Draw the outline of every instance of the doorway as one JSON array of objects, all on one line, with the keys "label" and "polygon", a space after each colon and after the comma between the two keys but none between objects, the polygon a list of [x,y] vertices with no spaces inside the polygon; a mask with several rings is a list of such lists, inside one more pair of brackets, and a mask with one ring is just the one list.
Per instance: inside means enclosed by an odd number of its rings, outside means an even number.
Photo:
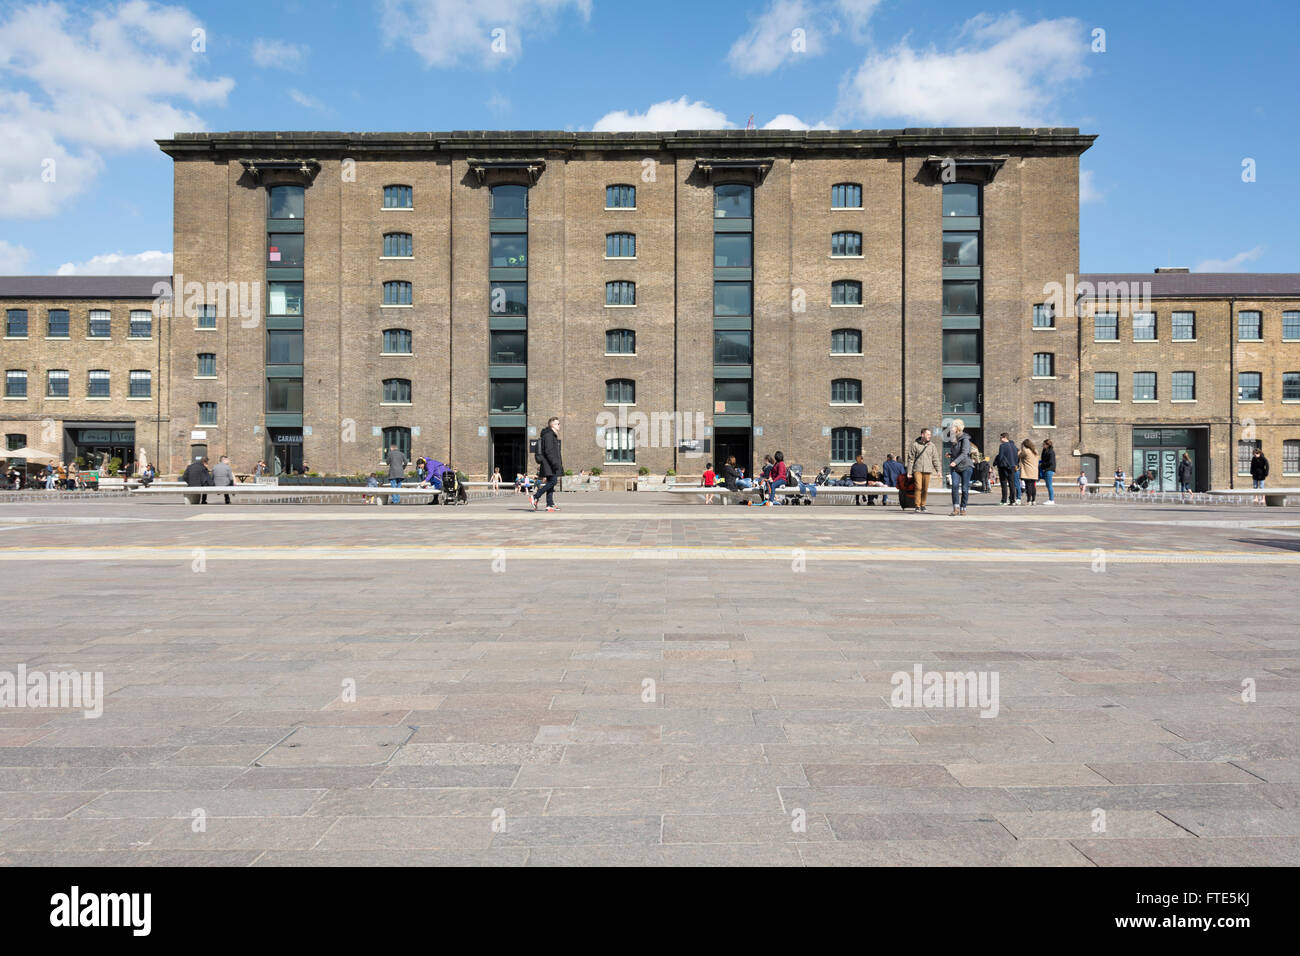
[{"label": "doorway", "polygon": [[499,469],[504,483],[513,482],[517,474],[527,474],[529,470],[526,461],[526,451],[527,445],[523,428],[493,428],[491,432],[491,467]]},{"label": "doorway", "polygon": [[752,437],[749,429],[714,428],[715,468],[719,468],[730,456],[734,456],[738,467],[744,469],[744,476],[751,479],[754,475],[752,464]]},{"label": "doorway", "polygon": [[291,474],[303,474],[303,436],[301,428],[270,428],[268,432],[269,457],[267,461],[268,470],[271,475]]}]

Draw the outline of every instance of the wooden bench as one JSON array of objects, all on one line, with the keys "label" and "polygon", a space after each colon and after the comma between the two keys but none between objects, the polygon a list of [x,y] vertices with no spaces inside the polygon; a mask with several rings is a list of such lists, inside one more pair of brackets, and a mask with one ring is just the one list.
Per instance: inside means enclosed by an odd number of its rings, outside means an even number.
[{"label": "wooden bench", "polygon": [[141,496],[182,495],[188,504],[197,504],[200,496],[220,496],[225,495],[252,500],[300,499],[330,497],[346,498],[369,497],[378,499],[382,503],[394,496],[413,497],[429,503],[436,503],[441,500],[443,492],[435,488],[421,488],[417,484],[405,485],[401,488],[330,485],[292,485],[237,484],[224,486],[194,486],[134,488],[129,491],[132,497]]}]

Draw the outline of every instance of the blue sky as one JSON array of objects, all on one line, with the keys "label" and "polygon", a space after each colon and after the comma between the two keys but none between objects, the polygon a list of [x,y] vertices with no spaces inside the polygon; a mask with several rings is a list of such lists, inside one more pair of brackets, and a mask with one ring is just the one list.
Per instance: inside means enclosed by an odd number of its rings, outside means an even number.
[{"label": "blue sky", "polygon": [[[931,0],[762,0],[756,3],[601,0],[386,0],[380,2],[128,3],[0,3],[0,273],[167,272],[171,237],[171,169],[151,140],[184,129],[230,130],[667,129],[756,125],[882,128],[958,125],[1072,125],[1101,136],[1082,160],[1081,271],[1147,271],[1161,265],[1185,265],[1205,271],[1300,271],[1293,223],[1295,189],[1286,186],[1297,151],[1300,86],[1295,53],[1300,7],[1294,0],[1256,3],[1043,3],[1025,6]],[[1242,181],[1246,159],[1254,160],[1254,182]]]}]

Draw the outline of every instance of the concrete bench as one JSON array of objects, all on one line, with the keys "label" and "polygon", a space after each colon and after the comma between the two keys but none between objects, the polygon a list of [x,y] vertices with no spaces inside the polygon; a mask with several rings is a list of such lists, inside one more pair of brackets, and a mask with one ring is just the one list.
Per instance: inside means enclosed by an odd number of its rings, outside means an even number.
[{"label": "concrete bench", "polygon": [[1271,507],[1284,507],[1288,497],[1295,497],[1300,498],[1300,488],[1241,488],[1243,489],[1211,490],[1204,493],[1212,496],[1233,497],[1239,498],[1252,497],[1263,497],[1265,505]]},{"label": "concrete bench", "polygon": [[[664,489],[665,493],[677,495],[693,495],[699,497],[707,495],[718,496],[722,503],[752,499],[761,500],[762,492],[758,487],[732,491],[721,485],[712,487],[696,486],[675,486]],[[855,486],[817,485],[816,490],[817,497],[825,496],[835,498],[846,496],[883,496],[896,495],[900,492],[894,486]],[[787,486],[776,489],[776,494],[788,497],[803,498],[807,504],[811,504],[811,492],[801,492],[798,487]]]},{"label": "concrete bench", "polygon": [[412,485],[394,488],[388,486],[374,487],[307,485],[236,484],[225,486],[194,486],[135,488],[130,491],[132,497],[143,496],[182,495],[189,504],[197,503],[199,497],[205,495],[214,496],[229,495],[250,500],[262,500],[333,497],[344,498],[371,497],[383,502],[394,496],[417,498],[423,501],[440,502],[442,490]]}]

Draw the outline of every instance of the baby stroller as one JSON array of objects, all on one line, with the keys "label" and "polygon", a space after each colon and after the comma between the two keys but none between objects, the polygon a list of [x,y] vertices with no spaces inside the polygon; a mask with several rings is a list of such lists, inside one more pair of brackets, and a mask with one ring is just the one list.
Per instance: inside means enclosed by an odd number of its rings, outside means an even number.
[{"label": "baby stroller", "polygon": [[448,466],[441,476],[443,492],[442,503],[449,506],[468,504],[468,494],[464,484],[453,467]]},{"label": "baby stroller", "polygon": [[787,503],[794,505],[812,505],[812,498],[817,495],[816,482],[808,484],[803,481],[803,465],[793,464],[788,466],[786,486],[799,488],[799,494],[795,496],[790,496],[786,498]]}]

